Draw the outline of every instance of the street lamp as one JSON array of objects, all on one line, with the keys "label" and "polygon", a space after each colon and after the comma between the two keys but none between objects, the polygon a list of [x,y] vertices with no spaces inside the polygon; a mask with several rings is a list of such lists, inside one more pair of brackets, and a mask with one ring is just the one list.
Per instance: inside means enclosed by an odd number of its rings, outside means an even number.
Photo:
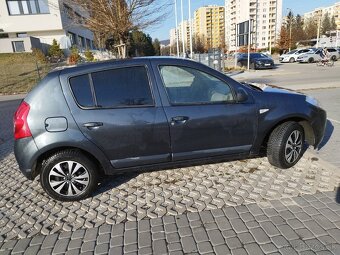
[{"label": "street lamp", "polygon": [[[291,15],[290,20],[289,31],[290,29],[289,34],[290,34],[289,37],[289,51],[291,51],[292,36],[292,16]],[[291,13],[292,15],[292,11],[291,8],[287,8],[288,11],[289,9],[289,13],[287,14]]]}]

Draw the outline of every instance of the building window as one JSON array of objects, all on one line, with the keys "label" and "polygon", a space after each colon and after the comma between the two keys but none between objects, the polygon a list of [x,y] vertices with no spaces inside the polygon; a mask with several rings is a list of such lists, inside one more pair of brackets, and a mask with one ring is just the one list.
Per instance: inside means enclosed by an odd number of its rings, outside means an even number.
[{"label": "building window", "polygon": [[17,33],[16,36],[17,34],[17,38],[23,38],[27,37],[27,33]]},{"label": "building window", "polygon": [[48,0],[6,0],[9,13],[9,15],[22,15],[41,14],[47,14],[49,13],[49,9]]},{"label": "building window", "polygon": [[70,39],[71,45],[76,45],[77,43],[77,37],[74,33],[70,32],[68,32],[68,36]]},{"label": "building window", "polygon": [[24,42],[25,41],[13,41],[12,44],[14,53],[15,52],[23,52],[25,51]]}]

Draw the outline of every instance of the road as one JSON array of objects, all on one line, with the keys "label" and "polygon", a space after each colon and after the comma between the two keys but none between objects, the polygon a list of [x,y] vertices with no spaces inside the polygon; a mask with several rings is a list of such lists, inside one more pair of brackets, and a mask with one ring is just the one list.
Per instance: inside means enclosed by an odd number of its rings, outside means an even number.
[{"label": "road", "polygon": [[291,89],[298,90],[311,89],[340,87],[340,61],[336,61],[334,67],[317,67],[316,64],[305,64],[293,63],[277,64],[277,68],[272,70],[267,70],[247,71],[241,74],[232,77],[240,81],[249,81],[261,83],[271,84]]},{"label": "road", "polygon": [[17,100],[3,101],[0,100],[0,144],[11,139],[13,135],[13,127],[12,120],[14,113],[16,109],[20,103],[21,100]]}]

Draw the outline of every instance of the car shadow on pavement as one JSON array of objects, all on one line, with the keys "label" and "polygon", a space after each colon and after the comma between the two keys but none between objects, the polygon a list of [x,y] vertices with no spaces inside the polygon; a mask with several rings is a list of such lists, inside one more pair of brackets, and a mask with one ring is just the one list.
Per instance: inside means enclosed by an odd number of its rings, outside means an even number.
[{"label": "car shadow on pavement", "polygon": [[332,123],[328,120],[327,120],[325,132],[323,139],[317,149],[319,150],[325,146],[327,144],[331,137],[333,133],[334,129],[334,127]]}]

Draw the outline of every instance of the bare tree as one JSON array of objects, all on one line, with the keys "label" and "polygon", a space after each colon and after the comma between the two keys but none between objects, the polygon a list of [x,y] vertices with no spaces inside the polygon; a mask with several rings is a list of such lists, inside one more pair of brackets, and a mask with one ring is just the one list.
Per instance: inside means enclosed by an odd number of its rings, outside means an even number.
[{"label": "bare tree", "polygon": [[66,6],[65,10],[69,12],[72,10],[72,19],[77,24],[92,31],[96,34],[96,38],[102,40],[103,38],[112,38],[117,40],[116,47],[121,57],[126,57],[127,53],[126,47],[130,32],[133,30],[140,30],[157,25],[166,18],[169,5],[168,1],[162,0],[59,0],[61,6]]}]

